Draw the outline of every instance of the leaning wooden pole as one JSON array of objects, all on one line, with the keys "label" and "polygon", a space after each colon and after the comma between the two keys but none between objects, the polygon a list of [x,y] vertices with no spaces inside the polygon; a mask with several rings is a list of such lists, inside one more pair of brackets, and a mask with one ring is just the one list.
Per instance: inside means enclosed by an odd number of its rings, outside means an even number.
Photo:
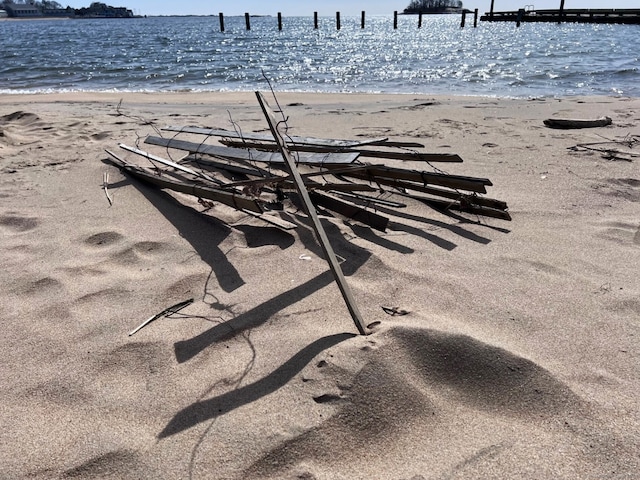
[{"label": "leaning wooden pole", "polygon": [[315,233],[324,253],[328,263],[344,299],[356,327],[360,334],[367,335],[365,324],[330,243],[305,186],[302,178],[280,132],[278,131],[274,113],[260,92],[256,92],[257,98],[269,125],[272,134],[294,181],[297,190],[303,202],[305,209],[311,220]]}]

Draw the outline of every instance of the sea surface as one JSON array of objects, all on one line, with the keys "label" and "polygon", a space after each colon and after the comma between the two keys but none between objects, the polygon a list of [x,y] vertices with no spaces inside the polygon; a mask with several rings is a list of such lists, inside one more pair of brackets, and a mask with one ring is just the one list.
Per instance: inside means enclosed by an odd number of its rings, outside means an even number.
[{"label": "sea surface", "polygon": [[277,91],[332,92],[368,92],[471,95],[506,97],[538,97],[584,95],[640,96],[640,25],[523,24],[519,29],[510,23],[481,23],[473,29],[473,18],[468,16],[466,28],[461,29],[459,15],[424,16],[421,30],[416,16],[400,16],[397,30],[393,28],[393,15],[368,17],[364,29],[360,29],[360,17],[343,17],[338,31],[334,17],[321,17],[319,29],[314,30],[312,15],[305,17],[283,17],[283,30],[279,31],[276,17],[251,18],[251,31],[246,30],[244,17],[225,17],[225,32],[221,32],[218,17],[160,17],[125,19],[0,21],[0,94],[82,91],[249,91],[268,88],[266,78]]}]

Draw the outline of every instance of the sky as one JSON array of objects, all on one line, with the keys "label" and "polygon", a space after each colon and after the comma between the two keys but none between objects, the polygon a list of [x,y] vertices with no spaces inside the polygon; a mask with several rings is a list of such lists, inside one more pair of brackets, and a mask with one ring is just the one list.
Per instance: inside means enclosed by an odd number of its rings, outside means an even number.
[{"label": "sky", "polygon": [[[401,11],[408,6],[411,0],[361,0],[345,2],[345,0],[317,0],[313,2],[302,2],[298,0],[238,0],[231,2],[196,0],[99,0],[108,5],[126,7],[141,15],[217,15],[220,11],[227,16],[242,15],[246,12],[253,14],[276,15],[279,11],[284,16],[312,16],[315,10],[322,16],[332,16],[339,10],[343,16],[358,15],[364,10],[368,15],[392,15],[394,10]],[[565,8],[639,8],[639,0],[565,0]],[[538,9],[560,8],[560,0],[523,0],[521,4],[508,0],[494,0],[494,10],[515,10],[529,4]],[[491,0],[463,0],[464,7],[472,10],[476,8],[482,13],[490,10]],[[93,0],[57,0],[61,5],[75,8],[88,7]]]}]

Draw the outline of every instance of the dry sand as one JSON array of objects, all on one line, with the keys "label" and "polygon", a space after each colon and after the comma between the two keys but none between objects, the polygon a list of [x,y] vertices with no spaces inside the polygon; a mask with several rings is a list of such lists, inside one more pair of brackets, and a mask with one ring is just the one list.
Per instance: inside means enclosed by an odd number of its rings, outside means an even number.
[{"label": "dry sand", "polygon": [[[279,94],[294,134],[338,138],[380,136],[424,142],[428,152],[460,153],[465,163],[440,166],[449,172],[491,178],[490,196],[509,202],[513,222],[441,214],[414,200],[395,216],[386,234],[336,217],[324,221],[366,322],[382,322],[369,337],[358,336],[303,214],[288,217],[301,227],[287,233],[219,205],[208,211],[183,196],[175,197],[131,180],[108,163],[103,149],[131,143],[169,124],[231,128],[230,118],[246,132],[267,128],[253,94],[176,94],[73,94],[0,97],[0,279],[2,287],[0,478],[387,479],[553,478],[582,479],[640,478],[640,279],[640,162],[609,161],[597,153],[570,152],[571,145],[640,134],[640,100],[608,97],[532,100],[396,95],[329,95]],[[542,122],[547,117],[594,118],[612,116],[612,127],[565,131],[547,129]],[[177,315],[157,320],[130,338],[127,333],[151,315],[192,296],[196,301]],[[108,172],[114,204],[110,208],[102,188],[103,173]],[[397,306],[411,313],[404,316],[387,316],[381,306]]]}]

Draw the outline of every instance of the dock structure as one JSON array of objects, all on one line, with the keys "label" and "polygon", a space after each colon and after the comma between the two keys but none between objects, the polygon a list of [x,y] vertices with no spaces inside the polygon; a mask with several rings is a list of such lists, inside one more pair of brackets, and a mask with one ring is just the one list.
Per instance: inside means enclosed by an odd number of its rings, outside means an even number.
[{"label": "dock structure", "polygon": [[560,9],[548,9],[544,10],[524,9],[496,12],[492,10],[481,16],[480,21],[497,22],[513,22],[518,24],[522,22],[571,23],[592,23],[615,24],[640,24],[640,9],[565,9],[561,7]]}]

